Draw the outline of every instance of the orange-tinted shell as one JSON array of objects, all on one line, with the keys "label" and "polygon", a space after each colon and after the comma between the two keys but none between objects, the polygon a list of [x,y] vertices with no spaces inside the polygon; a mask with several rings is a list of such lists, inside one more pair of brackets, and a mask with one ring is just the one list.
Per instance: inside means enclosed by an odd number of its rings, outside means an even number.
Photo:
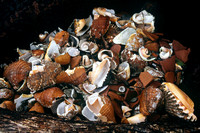
[{"label": "orange-tinted shell", "polygon": [[28,75],[30,70],[31,70],[31,68],[30,64],[25,61],[21,60],[14,62],[7,67],[4,72],[4,78],[5,76],[14,87],[16,90],[19,86],[19,83],[25,79],[26,79]]},{"label": "orange-tinted shell", "polygon": [[100,15],[97,19],[93,20],[93,22],[91,26],[91,35],[95,37],[96,38],[100,39],[107,31],[109,27],[110,23],[110,17],[106,16],[104,16]]},{"label": "orange-tinted shell", "polygon": [[44,113],[44,109],[42,105],[38,102],[36,102],[33,107],[29,110],[29,112],[34,111],[38,113]]},{"label": "orange-tinted shell", "polygon": [[62,46],[66,43],[68,42],[69,34],[69,33],[65,31],[61,31],[56,34],[54,39],[56,43],[60,45],[61,46]]},{"label": "orange-tinted shell", "polygon": [[72,70],[69,70],[63,71],[56,77],[57,81],[56,83],[69,83],[74,85],[78,85],[82,83],[87,79],[87,75],[84,67],[82,66],[78,67],[76,67]]},{"label": "orange-tinted shell", "polygon": [[55,62],[56,62],[62,65],[66,65],[70,63],[71,58],[69,54],[67,53],[63,54],[65,55],[61,55],[55,58]]},{"label": "orange-tinted shell", "polygon": [[7,110],[15,111],[15,103],[14,105],[13,101],[5,101],[0,104],[0,108],[9,109]]},{"label": "orange-tinted shell", "polygon": [[36,93],[35,92],[34,97],[36,100],[37,101],[42,105],[45,107],[50,108],[52,106],[53,102],[56,98],[61,97],[65,94],[63,92],[60,88],[56,87],[51,87],[53,88],[49,88],[41,92]]}]

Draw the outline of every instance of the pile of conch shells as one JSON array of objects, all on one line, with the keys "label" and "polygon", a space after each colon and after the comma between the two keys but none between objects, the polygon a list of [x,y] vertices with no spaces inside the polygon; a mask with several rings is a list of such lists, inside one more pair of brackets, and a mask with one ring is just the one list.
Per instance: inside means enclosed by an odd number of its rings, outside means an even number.
[{"label": "pile of conch shells", "polygon": [[[88,18],[74,19],[70,26],[66,29],[59,28],[52,32],[46,32],[39,34],[39,41],[31,43],[29,50],[16,48],[19,55],[18,60],[6,66],[3,74],[4,78],[0,78],[0,107],[14,111],[14,110],[22,112],[33,111],[40,113],[51,113],[56,114],[60,117],[70,120],[81,116],[91,121],[98,121],[116,123],[128,123],[133,124],[148,121],[148,117],[157,121],[164,112],[169,115],[175,116],[188,121],[196,121],[197,117],[194,114],[194,102],[177,86],[183,82],[183,74],[190,50],[175,40],[171,41],[163,38],[163,33],[154,33],[155,29],[154,22],[156,17],[144,10],[138,13],[134,13],[130,18],[124,20],[122,16],[118,17],[113,9],[108,9],[99,7],[93,9],[92,14]],[[150,116],[158,116],[152,118]]]}]

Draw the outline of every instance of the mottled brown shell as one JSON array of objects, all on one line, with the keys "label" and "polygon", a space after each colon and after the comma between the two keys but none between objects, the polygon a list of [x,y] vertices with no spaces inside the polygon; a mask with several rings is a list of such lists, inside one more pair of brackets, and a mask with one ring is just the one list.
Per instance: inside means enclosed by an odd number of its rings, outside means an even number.
[{"label": "mottled brown shell", "polygon": [[100,39],[107,31],[109,27],[110,22],[110,18],[108,16],[104,16],[100,15],[97,19],[93,20],[93,22],[91,26],[91,36],[93,36],[98,39]]},{"label": "mottled brown shell", "polygon": [[49,88],[41,92],[36,93],[35,92],[34,97],[36,100],[37,101],[42,105],[45,107],[49,108],[51,107],[53,103],[56,98],[61,97],[65,94],[63,92],[60,88],[56,87],[51,87],[53,88]]},{"label": "mottled brown shell", "polygon": [[148,87],[142,91],[140,101],[140,112],[144,115],[149,115],[155,112],[155,111],[158,107],[162,100],[162,92],[159,88],[155,88],[151,86]]},{"label": "mottled brown shell", "polygon": [[0,90],[0,99],[9,99],[13,98],[14,94],[14,93],[11,89],[3,88],[1,89]]},{"label": "mottled brown shell", "polygon": [[19,61],[14,62],[7,67],[4,72],[4,77],[6,77],[13,86],[14,89],[18,89],[19,85],[20,82],[26,79],[31,69],[31,68],[30,64],[25,61],[21,60],[17,60]]},{"label": "mottled brown shell", "polygon": [[52,85],[56,84],[56,77],[62,70],[60,64],[59,64],[55,62],[47,62],[49,61],[41,63],[45,65],[44,70],[45,71],[35,73],[28,77],[27,84],[28,88],[32,91],[30,92],[35,92],[47,87],[51,86]]},{"label": "mottled brown shell", "polygon": [[70,70],[62,71],[56,78],[56,83],[69,83],[74,85],[78,85],[82,83],[87,79],[87,75],[84,67],[82,66],[78,67],[76,67],[72,70]]}]

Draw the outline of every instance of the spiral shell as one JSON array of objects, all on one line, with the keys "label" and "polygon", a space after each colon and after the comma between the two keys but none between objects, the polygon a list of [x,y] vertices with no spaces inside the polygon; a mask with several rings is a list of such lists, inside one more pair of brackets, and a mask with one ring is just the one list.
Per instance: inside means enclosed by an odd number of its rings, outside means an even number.
[{"label": "spiral shell", "polygon": [[4,77],[6,77],[13,86],[13,88],[17,90],[20,86],[20,82],[26,79],[31,69],[31,68],[30,64],[25,61],[21,60],[17,61],[11,64],[5,69],[4,73]]}]

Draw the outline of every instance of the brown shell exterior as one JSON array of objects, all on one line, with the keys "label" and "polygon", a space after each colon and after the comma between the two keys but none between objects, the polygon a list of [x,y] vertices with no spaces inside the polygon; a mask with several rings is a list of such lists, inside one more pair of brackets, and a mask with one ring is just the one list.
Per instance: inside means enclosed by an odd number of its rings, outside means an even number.
[{"label": "brown shell exterior", "polygon": [[61,46],[62,46],[66,43],[68,42],[69,37],[69,33],[65,31],[61,31],[56,34],[54,39],[56,43],[60,45]]},{"label": "brown shell exterior", "polygon": [[31,69],[31,68],[30,64],[25,61],[21,60],[14,62],[7,67],[4,72],[4,77],[6,77],[9,81],[9,82],[15,87],[13,88],[18,87],[19,83],[23,80],[26,79]]},{"label": "brown shell exterior", "polygon": [[60,88],[56,87],[51,87],[53,88],[49,88],[41,92],[36,93],[35,92],[34,97],[36,100],[37,101],[43,106],[49,108],[52,106],[53,102],[56,98],[61,97],[65,94],[63,92]]},{"label": "brown shell exterior", "polygon": [[11,90],[6,88],[2,88],[1,90],[0,88],[0,99],[9,99],[13,98],[14,94],[15,93]]},{"label": "brown shell exterior", "polygon": [[58,56],[55,58],[55,62],[56,62],[62,65],[66,65],[70,63],[71,58],[69,54],[68,53],[64,53],[66,54]]},{"label": "brown shell exterior", "polygon": [[74,73],[69,75],[64,71],[61,72],[56,78],[57,82],[56,80],[56,83],[69,83],[74,85],[78,85],[82,83],[87,79],[87,75],[84,67],[77,67],[75,68],[74,69]]},{"label": "brown shell exterior", "polygon": [[62,70],[60,64],[59,64],[55,62],[43,62],[43,64],[45,64],[44,70],[43,72],[39,72],[31,75],[31,76],[28,77],[27,84],[28,88],[33,92],[38,91],[42,89],[50,86],[56,84],[56,77]]},{"label": "brown shell exterior", "polygon": [[133,53],[127,49],[124,49],[121,53],[121,60],[124,61],[128,61],[128,63],[129,63],[131,68],[135,70],[136,72],[140,72],[143,71],[143,70],[147,64],[147,62],[143,60],[142,60],[140,56],[136,55],[137,57],[136,59],[135,57],[135,61],[132,57],[134,56],[134,53]]},{"label": "brown shell exterior", "polygon": [[140,101],[140,112],[144,115],[149,115],[155,112],[155,111],[158,107],[162,100],[162,92],[159,88],[155,88],[151,86],[148,87],[142,91]]},{"label": "brown shell exterior", "polygon": [[104,16],[100,15],[97,19],[93,20],[91,27],[91,35],[98,39],[100,39],[107,31],[109,27],[110,21],[109,23],[110,19],[108,16]]}]

